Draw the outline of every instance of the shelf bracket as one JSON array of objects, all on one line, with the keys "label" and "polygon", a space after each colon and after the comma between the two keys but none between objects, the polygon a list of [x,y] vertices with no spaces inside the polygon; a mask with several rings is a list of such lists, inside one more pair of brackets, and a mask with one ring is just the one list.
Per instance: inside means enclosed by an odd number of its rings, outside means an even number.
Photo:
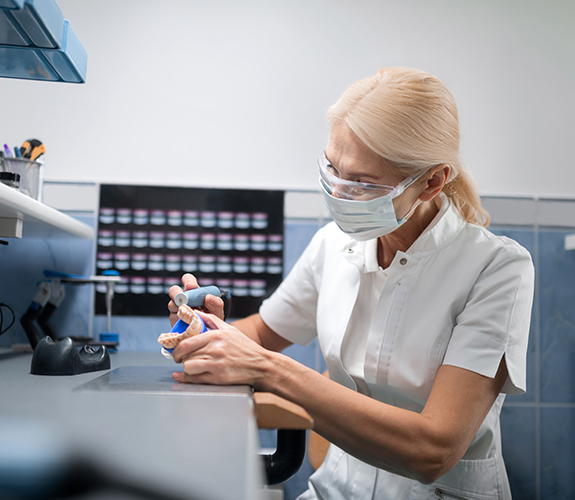
[{"label": "shelf bracket", "polygon": [[4,218],[0,217],[0,237],[22,238],[23,220],[24,219],[15,217],[13,218]]}]

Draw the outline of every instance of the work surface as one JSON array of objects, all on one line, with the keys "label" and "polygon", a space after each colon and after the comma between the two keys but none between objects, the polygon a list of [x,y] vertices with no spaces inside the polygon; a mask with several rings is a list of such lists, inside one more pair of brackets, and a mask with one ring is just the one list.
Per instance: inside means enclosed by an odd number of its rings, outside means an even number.
[{"label": "work surface", "polygon": [[31,354],[0,358],[0,427],[14,425],[19,433],[29,425],[33,432],[50,432],[71,452],[88,456],[111,472],[155,489],[161,488],[184,498],[219,499],[258,499],[262,483],[262,466],[258,452],[259,448],[250,387],[245,386],[223,387],[182,384],[173,381],[171,373],[182,368],[164,358],[159,353],[116,353],[111,356],[112,370],[72,376],[39,376],[30,374]]}]

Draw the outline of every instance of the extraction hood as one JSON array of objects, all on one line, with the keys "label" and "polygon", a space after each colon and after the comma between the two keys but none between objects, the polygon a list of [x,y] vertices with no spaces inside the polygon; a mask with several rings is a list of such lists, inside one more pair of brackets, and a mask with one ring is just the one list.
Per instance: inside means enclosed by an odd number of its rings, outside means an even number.
[{"label": "extraction hood", "polygon": [[75,83],[85,83],[87,65],[87,54],[71,27],[54,0],[0,0],[0,77]]}]

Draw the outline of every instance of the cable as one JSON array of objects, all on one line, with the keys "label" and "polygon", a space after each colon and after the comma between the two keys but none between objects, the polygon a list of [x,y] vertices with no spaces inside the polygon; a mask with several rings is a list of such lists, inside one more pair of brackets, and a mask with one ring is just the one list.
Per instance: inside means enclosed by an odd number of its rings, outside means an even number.
[{"label": "cable", "polygon": [[[0,303],[0,335],[1,335],[7,332],[13,325],[15,321],[15,314],[12,308],[6,304],[2,303]],[[4,315],[2,311],[2,307],[6,307],[10,312],[13,315],[12,320],[8,326],[4,329],[3,330]]]}]

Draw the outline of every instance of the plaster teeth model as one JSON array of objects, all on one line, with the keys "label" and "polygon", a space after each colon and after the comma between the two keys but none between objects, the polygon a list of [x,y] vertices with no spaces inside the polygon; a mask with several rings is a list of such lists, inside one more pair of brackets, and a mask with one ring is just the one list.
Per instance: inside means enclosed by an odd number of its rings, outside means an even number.
[{"label": "plaster teeth model", "polygon": [[188,305],[181,305],[178,310],[177,314],[178,318],[189,325],[183,333],[172,332],[168,333],[163,333],[159,336],[158,341],[165,349],[174,349],[183,339],[200,334],[202,329],[202,322],[195,312]]}]

